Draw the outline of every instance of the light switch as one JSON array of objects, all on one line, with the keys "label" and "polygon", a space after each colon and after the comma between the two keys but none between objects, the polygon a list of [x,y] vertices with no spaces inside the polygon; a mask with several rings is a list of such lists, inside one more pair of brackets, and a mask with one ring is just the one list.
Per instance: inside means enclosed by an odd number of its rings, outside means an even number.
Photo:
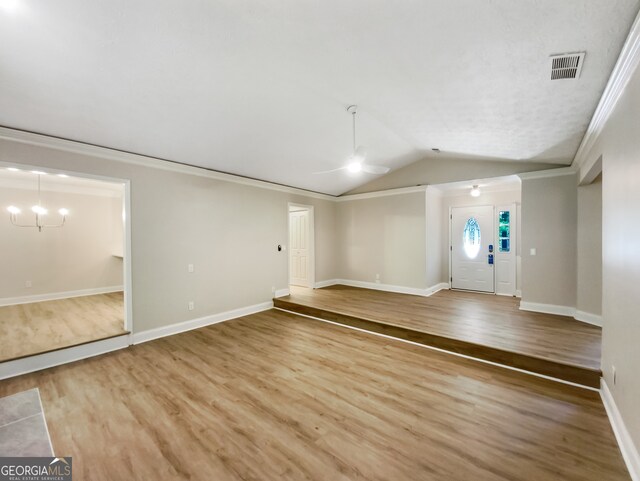
[{"label": "light switch", "polygon": [[188,264],[188,271],[189,273],[193,273],[194,271],[194,264]]},{"label": "light switch", "polygon": [[530,248],[530,255],[532,256],[536,256],[537,253],[536,248]]}]

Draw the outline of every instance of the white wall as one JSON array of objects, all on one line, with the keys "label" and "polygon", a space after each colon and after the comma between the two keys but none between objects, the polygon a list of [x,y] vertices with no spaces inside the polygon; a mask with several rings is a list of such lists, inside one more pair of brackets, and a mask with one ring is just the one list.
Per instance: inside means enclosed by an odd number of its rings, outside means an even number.
[{"label": "white wall", "polygon": [[338,278],[376,283],[376,275],[380,274],[379,283],[403,287],[426,288],[426,232],[425,195],[424,191],[399,195],[353,200],[337,203],[337,266]]},{"label": "white wall", "polygon": [[[0,299],[25,297],[81,290],[123,286],[123,271],[122,258],[113,257],[116,239],[122,244],[122,196],[89,195],[74,193],[51,192],[44,190],[42,194],[43,205],[50,208],[51,213],[47,217],[49,223],[59,222],[57,210],[62,207],[68,208],[71,212],[64,227],[45,229],[41,232],[34,228],[19,228],[12,225],[4,214],[0,219],[0,250],[3,254],[2,267],[3,274],[0,278]],[[0,189],[0,208],[4,211],[9,204],[22,208],[19,221],[34,222],[34,216],[28,207],[36,203],[37,195],[35,190],[10,188],[3,185]],[[33,285],[29,288],[24,285],[28,280]]]},{"label": "white wall", "polygon": [[[287,219],[289,202],[314,205],[316,228],[316,281],[335,278],[335,242],[334,237],[335,203],[331,201],[224,181],[211,178],[110,160],[102,157],[71,152],[6,140],[0,140],[0,161],[67,170],[130,180],[131,189],[133,330],[138,332],[265,302],[272,298],[272,287],[279,289],[288,288],[287,251],[277,252],[277,244],[288,244]],[[195,301],[195,311],[187,311],[188,301]],[[195,273],[187,273],[188,263],[194,263]]]},{"label": "white wall", "polygon": [[[522,234],[521,280],[522,302],[536,303],[575,308],[577,284],[577,183],[576,174],[547,177],[522,180],[521,230]],[[532,256],[529,251],[536,248],[536,255]]]},{"label": "white wall", "polygon": [[[640,231],[640,145],[639,127],[640,123],[640,71],[636,69],[597,140],[587,155],[579,176],[584,178],[601,156],[602,160],[602,253],[603,289],[602,294],[603,340],[602,364],[603,374],[637,450],[640,449],[640,340]],[[615,384],[613,377],[613,365],[617,372]]]},{"label": "white wall", "polygon": [[591,184],[578,187],[577,264],[577,287],[576,310],[597,316],[602,313],[602,186],[601,175]]}]

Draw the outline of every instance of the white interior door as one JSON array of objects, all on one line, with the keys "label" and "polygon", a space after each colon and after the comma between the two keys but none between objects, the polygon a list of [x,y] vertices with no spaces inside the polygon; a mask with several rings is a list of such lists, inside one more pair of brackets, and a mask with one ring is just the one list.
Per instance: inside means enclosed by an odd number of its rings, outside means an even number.
[{"label": "white interior door", "polygon": [[289,213],[290,239],[290,284],[307,287],[309,286],[309,210],[301,210]]},{"label": "white interior door", "polygon": [[495,292],[494,281],[494,266],[490,258],[495,259],[494,206],[480,206],[476,207],[468,207],[452,208],[451,215],[451,288],[488,292]]}]

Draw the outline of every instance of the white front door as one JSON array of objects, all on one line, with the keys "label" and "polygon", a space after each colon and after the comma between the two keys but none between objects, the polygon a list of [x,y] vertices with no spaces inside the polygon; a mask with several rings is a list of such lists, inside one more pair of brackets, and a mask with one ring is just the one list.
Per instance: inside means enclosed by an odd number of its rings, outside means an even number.
[{"label": "white front door", "polygon": [[468,207],[452,208],[451,215],[451,288],[488,292],[495,292],[494,285],[494,266],[492,261],[495,257],[494,228],[494,206],[479,206],[477,207]]},{"label": "white front door", "polygon": [[300,211],[289,212],[290,220],[290,284],[307,287],[309,286],[309,210],[300,210]]}]

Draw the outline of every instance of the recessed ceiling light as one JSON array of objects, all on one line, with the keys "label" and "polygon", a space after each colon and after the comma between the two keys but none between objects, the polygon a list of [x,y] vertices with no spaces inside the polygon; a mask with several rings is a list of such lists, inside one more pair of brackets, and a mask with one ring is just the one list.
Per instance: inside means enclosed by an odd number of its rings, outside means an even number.
[{"label": "recessed ceiling light", "polygon": [[20,169],[13,167],[8,167],[6,170],[13,172],[16,172],[20,170]]},{"label": "recessed ceiling light", "polygon": [[59,177],[64,178],[68,178],[69,176],[67,174],[63,174],[61,173],[56,175]]},{"label": "recessed ceiling light", "polygon": [[470,192],[470,195],[474,197],[479,197],[481,193],[478,185],[474,185]]},{"label": "recessed ceiling light", "polygon": [[30,172],[37,175],[47,175],[47,173],[42,171],[33,170],[33,171]]}]

